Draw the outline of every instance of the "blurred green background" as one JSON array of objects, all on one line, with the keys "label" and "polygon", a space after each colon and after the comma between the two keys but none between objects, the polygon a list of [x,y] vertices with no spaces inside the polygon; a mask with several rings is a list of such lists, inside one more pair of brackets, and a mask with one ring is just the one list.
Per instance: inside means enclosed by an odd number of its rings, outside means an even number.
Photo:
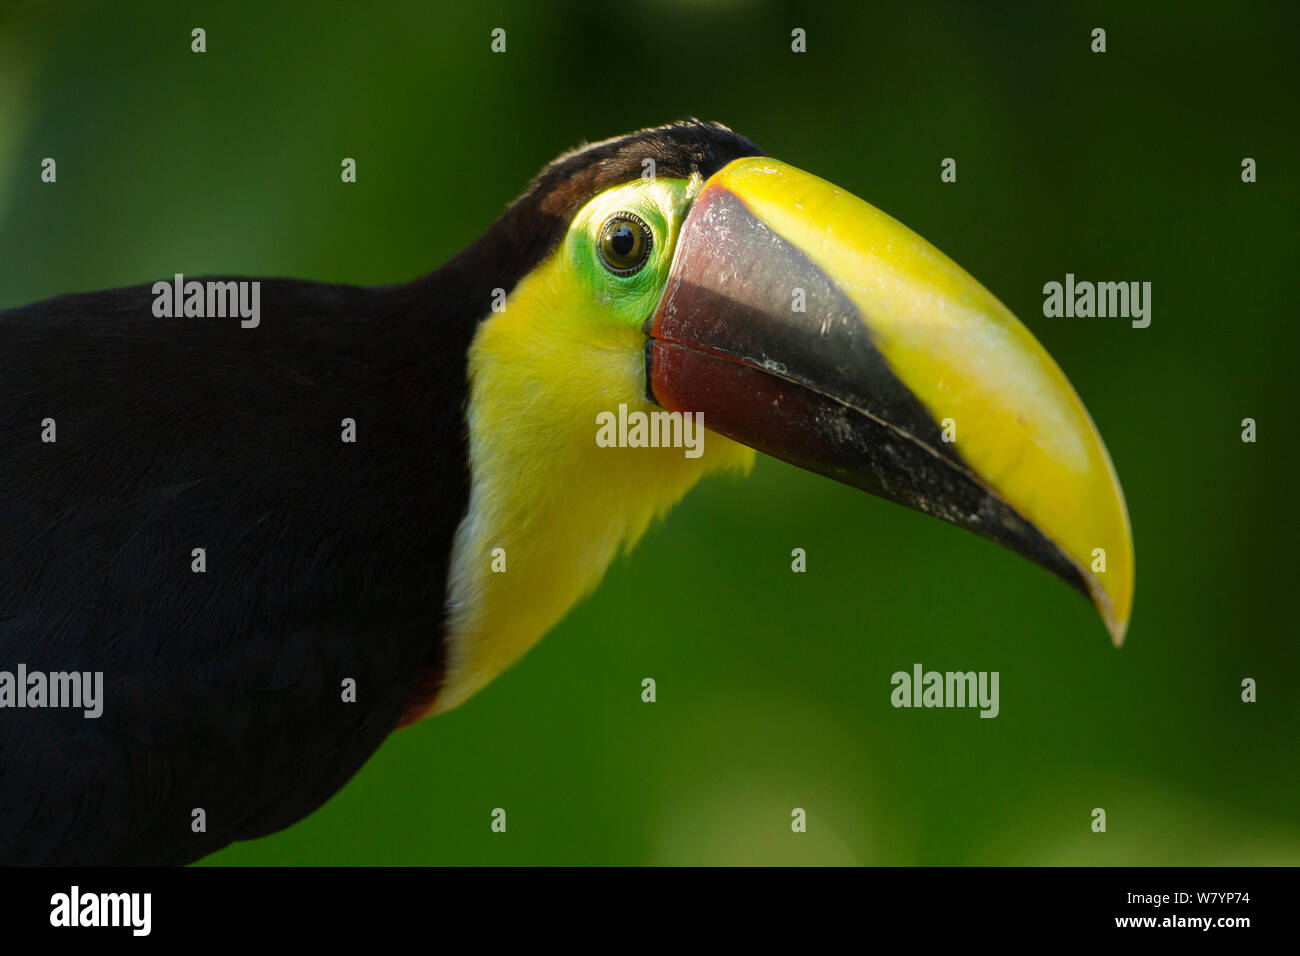
[{"label": "blurred green background", "polygon": [[[323,810],[283,833],[216,853],[211,864],[627,863],[1138,864],[1300,863],[1295,466],[1297,320],[1296,15],[1294,4],[1023,5],[712,2],[319,3],[143,2],[105,7],[17,2],[0,17],[0,307],[184,272],[291,276],[365,284],[401,281],[429,271],[476,236],[542,164],[567,147],[690,114],[727,123],[777,156],[859,194],[929,238],[1003,299],[1057,358],[1098,422],[1126,490],[1137,548],[1137,603],[1126,647],[1114,651],[1097,616],[1077,595],[1024,560],[959,530],[768,459],[747,479],[704,483],[523,661],[461,709],[398,733]],[[973,710],[893,710],[889,676],[913,665],[1001,672],[1001,716],[982,721]],[[1137,331],[1120,319],[1043,319],[1041,286],[1069,272],[1082,279],[1151,281],[1152,326]],[[343,156],[358,159],[358,184],[339,183]],[[57,158],[58,185],[39,183],[43,157]],[[957,158],[958,183],[940,183],[941,158]],[[790,573],[791,548],[808,550],[807,574]],[[1090,30],[1108,30],[1108,53],[1090,53]],[[507,29],[507,54],[489,53],[492,28]],[[1257,418],[1259,443],[1241,443],[1240,421]],[[791,808],[808,810],[808,833],[790,832]],[[808,53],[790,53],[791,28],[807,30]],[[1091,833],[1091,808],[1107,809],[1108,833]],[[1240,702],[1242,678],[1258,680],[1258,703]],[[494,807],[508,810],[508,833],[489,832]],[[206,28],[208,53],[189,52],[194,26]],[[1240,182],[1244,156],[1258,160],[1258,183]],[[658,703],[639,700],[645,676],[658,680]]]}]

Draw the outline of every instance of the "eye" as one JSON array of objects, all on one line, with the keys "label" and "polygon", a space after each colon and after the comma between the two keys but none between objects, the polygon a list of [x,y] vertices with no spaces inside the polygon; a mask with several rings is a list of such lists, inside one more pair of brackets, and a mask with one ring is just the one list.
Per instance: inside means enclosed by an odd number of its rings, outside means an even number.
[{"label": "eye", "polygon": [[629,276],[639,271],[648,259],[653,243],[653,233],[643,220],[630,212],[620,212],[607,219],[601,228],[597,245],[601,260],[608,270],[618,276]]}]

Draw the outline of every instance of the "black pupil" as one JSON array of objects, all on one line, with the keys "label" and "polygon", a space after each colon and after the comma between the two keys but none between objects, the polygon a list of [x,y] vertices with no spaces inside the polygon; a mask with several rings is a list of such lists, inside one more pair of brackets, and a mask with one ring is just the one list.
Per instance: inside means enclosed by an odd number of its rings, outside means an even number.
[{"label": "black pupil", "polygon": [[615,254],[621,257],[627,256],[634,250],[636,239],[632,226],[627,223],[620,223],[614,227],[610,237],[610,245]]}]

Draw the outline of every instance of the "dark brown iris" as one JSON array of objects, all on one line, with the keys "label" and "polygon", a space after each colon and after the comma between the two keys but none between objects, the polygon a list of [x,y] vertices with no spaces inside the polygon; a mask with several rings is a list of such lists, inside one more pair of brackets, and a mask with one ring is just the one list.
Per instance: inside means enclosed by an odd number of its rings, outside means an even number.
[{"label": "dark brown iris", "polygon": [[639,218],[630,213],[618,213],[607,220],[601,229],[598,245],[601,258],[607,268],[616,275],[627,276],[639,271],[648,258],[652,244],[652,234],[648,226]]}]

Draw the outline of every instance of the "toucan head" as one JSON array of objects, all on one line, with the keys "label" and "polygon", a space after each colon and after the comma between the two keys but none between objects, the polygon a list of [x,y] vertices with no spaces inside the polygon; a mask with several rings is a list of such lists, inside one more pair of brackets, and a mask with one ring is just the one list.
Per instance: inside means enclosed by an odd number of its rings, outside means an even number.
[{"label": "toucan head", "polygon": [[[934,516],[1017,551],[1077,589],[1096,606],[1116,645],[1124,639],[1133,596],[1133,555],[1126,507],[1110,458],[1085,408],[1055,361],[999,300],[925,239],[844,189],[764,155],[749,141],[716,124],[686,121],[587,146],[552,162],[478,244],[478,259],[508,260],[500,301],[480,322],[468,356],[471,508],[458,533],[452,571],[447,679],[436,709],[453,707],[515,659],[598,581],[611,560],[709,470],[749,468],[756,450]],[[698,458],[678,448],[597,443],[602,420],[657,412],[700,413],[706,433]]]}]

